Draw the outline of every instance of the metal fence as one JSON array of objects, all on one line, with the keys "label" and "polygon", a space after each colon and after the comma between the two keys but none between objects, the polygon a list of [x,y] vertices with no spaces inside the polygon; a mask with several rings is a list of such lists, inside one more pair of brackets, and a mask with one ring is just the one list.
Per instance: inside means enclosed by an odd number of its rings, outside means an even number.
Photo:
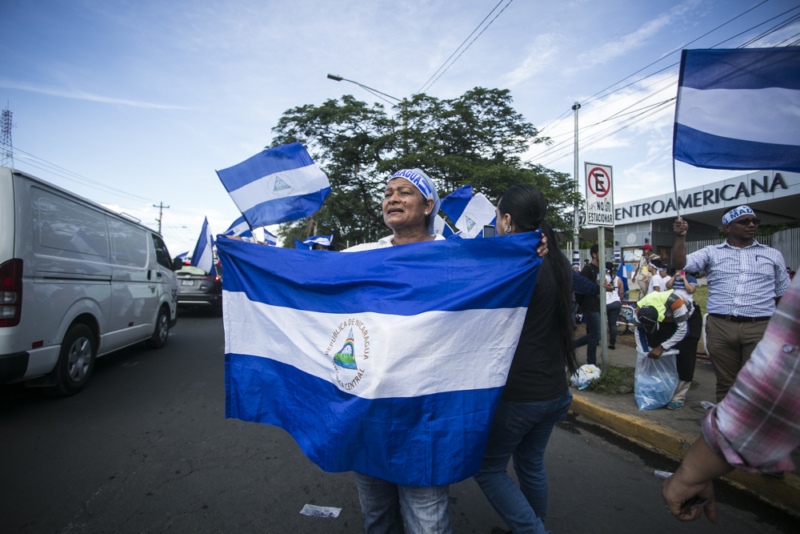
[{"label": "metal fence", "polygon": [[[778,232],[768,236],[759,236],[757,239],[758,242],[774,248],[782,253],[787,267],[797,270],[800,265],[800,228],[795,228]],[[722,239],[711,239],[713,240],[686,241],[686,252],[689,253],[695,252],[707,246],[721,244],[724,240]],[[591,256],[588,249],[579,249],[580,257],[580,265],[582,266],[585,259],[591,260]],[[614,261],[614,248],[606,248],[606,255],[607,261]],[[572,259],[570,246],[564,251],[570,261]]]}]

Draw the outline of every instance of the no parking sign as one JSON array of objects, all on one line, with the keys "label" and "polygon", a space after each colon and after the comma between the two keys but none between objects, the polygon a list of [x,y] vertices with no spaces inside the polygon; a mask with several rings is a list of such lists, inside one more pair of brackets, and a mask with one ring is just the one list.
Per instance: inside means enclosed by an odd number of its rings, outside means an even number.
[{"label": "no parking sign", "polygon": [[613,185],[612,178],[612,166],[585,162],[586,186],[586,226],[603,226],[614,227],[614,217]]}]

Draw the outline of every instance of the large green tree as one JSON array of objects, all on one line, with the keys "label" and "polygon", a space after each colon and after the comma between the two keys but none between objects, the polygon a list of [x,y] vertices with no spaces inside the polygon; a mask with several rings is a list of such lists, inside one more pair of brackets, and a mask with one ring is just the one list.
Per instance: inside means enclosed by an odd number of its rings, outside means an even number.
[{"label": "large green tree", "polygon": [[347,95],[338,100],[328,100],[319,106],[307,105],[287,110],[274,128],[273,146],[297,141],[305,146],[330,179],[332,191],[321,210],[312,218],[283,225],[280,233],[290,247],[294,238],[302,239],[311,233],[330,234],[335,228],[340,245],[374,241],[388,234],[381,213],[381,199],[387,178],[394,171],[405,168],[422,168],[435,182],[442,198],[460,186],[469,184],[495,202],[509,186],[519,183],[532,184],[541,190],[549,202],[548,219],[559,232],[571,233],[571,215],[566,209],[576,201],[570,176],[522,161],[521,156],[533,144],[548,141],[513,108],[509,90],[475,88],[454,99],[438,99],[420,93],[394,107],[395,115],[390,117],[382,104],[370,105]]}]

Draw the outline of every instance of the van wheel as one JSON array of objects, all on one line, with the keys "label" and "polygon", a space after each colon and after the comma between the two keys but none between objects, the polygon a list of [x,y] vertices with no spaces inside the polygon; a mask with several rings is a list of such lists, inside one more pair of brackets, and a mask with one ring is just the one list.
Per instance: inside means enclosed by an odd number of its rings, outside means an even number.
[{"label": "van wheel", "polygon": [[57,395],[66,396],[72,395],[82,390],[87,384],[93,370],[96,354],[95,339],[92,330],[84,324],[75,324],[67,333],[61,345],[61,349],[56,369],[57,384],[47,391]]},{"label": "van wheel", "polygon": [[169,315],[166,309],[162,307],[158,315],[154,332],[151,338],[147,342],[147,347],[153,349],[158,349],[163,347],[166,343],[169,332]]}]

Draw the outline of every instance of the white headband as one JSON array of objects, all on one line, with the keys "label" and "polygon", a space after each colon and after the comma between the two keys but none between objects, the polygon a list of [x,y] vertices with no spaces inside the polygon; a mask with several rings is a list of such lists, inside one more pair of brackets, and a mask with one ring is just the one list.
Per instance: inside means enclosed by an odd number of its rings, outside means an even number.
[{"label": "white headband", "polygon": [[734,220],[741,216],[746,215],[751,215],[755,216],[754,212],[749,206],[743,205],[732,209],[722,216],[722,224],[730,224]]}]

